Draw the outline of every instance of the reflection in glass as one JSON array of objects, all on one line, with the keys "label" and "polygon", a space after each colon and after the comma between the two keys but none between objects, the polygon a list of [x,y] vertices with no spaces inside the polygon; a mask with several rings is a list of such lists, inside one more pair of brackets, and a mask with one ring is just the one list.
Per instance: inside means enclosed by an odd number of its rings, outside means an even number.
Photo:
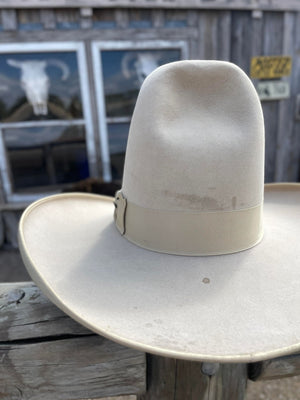
[{"label": "reflection in glass", "polygon": [[118,180],[122,179],[124,162],[125,158],[125,154],[129,129],[129,123],[119,123],[117,124],[109,124],[108,127],[109,147],[111,164],[112,180]]},{"label": "reflection in glass", "polygon": [[4,141],[7,151],[8,162],[11,171],[14,190],[24,190],[47,185],[59,185],[78,181],[89,176],[87,153],[86,149],[84,128],[80,126],[76,126],[62,127],[57,126],[53,127],[40,127],[15,129],[4,129]]},{"label": "reflection in glass", "polygon": [[71,51],[67,52],[22,53],[8,54],[0,54],[0,122],[13,122],[33,120],[66,119],[83,118],[82,105],[76,52]]},{"label": "reflection in glass", "polygon": [[166,63],[178,60],[180,59],[180,50],[176,49],[154,50],[149,49],[145,50],[123,50],[101,51],[106,109],[106,115],[110,117],[131,116],[133,111],[137,96],[142,83],[146,76],[159,66]]}]

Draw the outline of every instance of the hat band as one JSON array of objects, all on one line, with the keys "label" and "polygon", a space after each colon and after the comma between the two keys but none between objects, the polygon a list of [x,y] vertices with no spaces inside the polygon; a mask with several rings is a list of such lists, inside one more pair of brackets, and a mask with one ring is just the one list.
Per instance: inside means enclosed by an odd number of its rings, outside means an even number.
[{"label": "hat band", "polygon": [[115,201],[115,223],[120,233],[133,243],[143,248],[164,253],[180,255],[218,255],[238,252],[252,247],[260,241],[263,235],[262,212],[262,204],[251,208],[239,210],[227,211],[195,212],[188,212],[150,209],[139,206],[126,200],[121,191],[118,191]]}]

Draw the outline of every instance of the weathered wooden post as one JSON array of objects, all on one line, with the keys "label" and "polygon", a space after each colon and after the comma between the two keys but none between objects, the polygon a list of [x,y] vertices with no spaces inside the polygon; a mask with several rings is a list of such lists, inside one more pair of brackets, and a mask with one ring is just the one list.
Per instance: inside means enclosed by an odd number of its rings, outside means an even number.
[{"label": "weathered wooden post", "polygon": [[0,284],[0,400],[36,399],[51,400],[55,398],[63,400],[90,398],[97,398],[127,394],[136,394],[145,392],[146,374],[145,354],[119,345],[93,333],[80,325],[63,313],[41,294],[40,290],[31,282],[25,283]]},{"label": "weathered wooden post", "polygon": [[247,364],[222,364],[193,362],[189,361],[170,359],[147,354],[147,366],[148,370],[147,377],[147,390],[146,394],[139,396],[138,400],[202,400],[243,400],[245,396],[247,377]]}]

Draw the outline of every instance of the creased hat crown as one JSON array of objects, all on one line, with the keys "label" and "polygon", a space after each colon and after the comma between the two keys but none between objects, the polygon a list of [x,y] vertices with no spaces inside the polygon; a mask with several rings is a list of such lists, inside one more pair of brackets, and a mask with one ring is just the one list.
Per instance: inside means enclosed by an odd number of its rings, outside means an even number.
[{"label": "creased hat crown", "polygon": [[[123,230],[128,239],[144,247],[154,250],[179,254],[220,254],[238,251],[252,246],[258,242],[262,236],[261,209],[263,198],[264,160],[264,126],[260,102],[251,81],[241,69],[231,63],[218,61],[181,61],[162,66],[149,75],[142,86],[136,105],[131,124],[125,162],[123,184],[121,195],[129,208],[119,219],[124,222]],[[155,230],[161,231],[163,223],[170,226],[163,235],[170,235],[171,231],[183,229],[182,236],[168,238],[165,248],[149,242],[147,230],[152,230],[155,237]],[[239,238],[234,239],[232,244],[228,244],[227,239],[218,249],[220,237],[235,232],[238,237],[245,228],[250,235],[239,243]],[[199,242],[199,249],[185,249],[183,241]],[[132,221],[137,229],[138,240],[132,238],[130,233]],[[205,241],[215,242],[217,246],[212,245],[202,247],[202,235]],[[153,215],[157,215],[158,225],[153,222]],[[200,220],[195,226],[190,222],[196,219]],[[186,227],[182,221],[187,218]],[[170,216],[164,221],[163,215]],[[132,204],[136,208],[129,211]]]}]

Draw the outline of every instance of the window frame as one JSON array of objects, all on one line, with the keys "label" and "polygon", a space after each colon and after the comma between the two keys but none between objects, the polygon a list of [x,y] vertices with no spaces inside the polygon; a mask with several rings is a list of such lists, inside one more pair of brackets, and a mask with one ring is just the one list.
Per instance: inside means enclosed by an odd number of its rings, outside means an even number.
[{"label": "window frame", "polygon": [[24,128],[54,126],[83,126],[85,130],[85,139],[90,176],[98,176],[96,150],[94,139],[94,134],[91,105],[89,80],[87,67],[85,46],[83,42],[76,41],[54,42],[40,42],[10,43],[0,44],[0,54],[28,53],[33,53],[62,52],[71,51],[76,53],[81,98],[82,102],[83,116],[82,118],[70,120],[60,120],[28,121],[0,123],[0,172],[6,201],[10,203],[25,202],[31,202],[50,194],[58,193],[54,190],[38,192],[18,193],[14,192],[12,183],[11,172],[4,140],[3,130],[11,128]]}]

